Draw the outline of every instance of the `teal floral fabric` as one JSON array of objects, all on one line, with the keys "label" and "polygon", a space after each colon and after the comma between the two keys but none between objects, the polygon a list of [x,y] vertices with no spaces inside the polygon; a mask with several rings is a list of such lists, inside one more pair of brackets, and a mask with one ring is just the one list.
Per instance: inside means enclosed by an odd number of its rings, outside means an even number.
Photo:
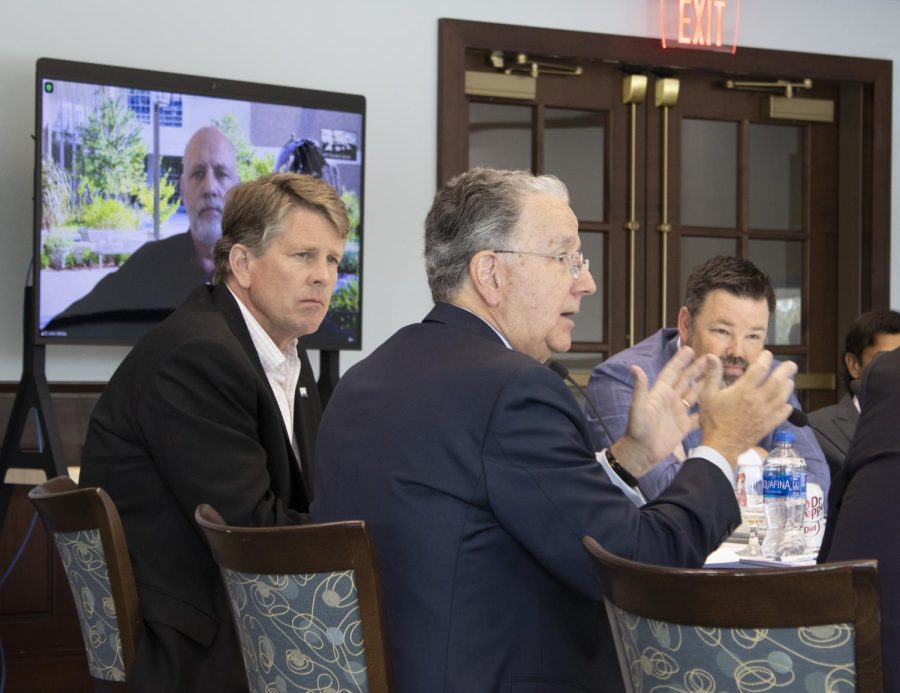
[{"label": "teal floral fabric", "polygon": [[251,692],[262,693],[308,692],[313,693],[363,693],[367,691],[365,649],[353,571],[296,575],[268,575],[246,574],[223,569],[222,573],[232,606]]},{"label": "teal floral fabric", "polygon": [[112,681],[125,681],[124,665],[115,605],[112,596],[105,555],[98,530],[86,530],[72,533],[56,533],[54,537],[73,595],[86,648],[89,670],[92,677]]},{"label": "teal floral fabric", "polygon": [[632,690],[638,693],[761,693],[767,691],[792,691],[840,693],[855,690],[855,633],[852,623],[776,629],[729,629],[671,624],[637,616],[607,603],[611,624],[621,637]]}]

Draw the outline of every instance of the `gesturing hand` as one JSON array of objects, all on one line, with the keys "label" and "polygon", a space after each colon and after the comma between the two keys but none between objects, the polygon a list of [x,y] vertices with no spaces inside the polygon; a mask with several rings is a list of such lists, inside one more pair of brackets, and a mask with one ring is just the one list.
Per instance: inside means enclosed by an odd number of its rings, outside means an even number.
[{"label": "gesturing hand", "polygon": [[703,356],[695,359],[693,349],[683,346],[661,371],[652,388],[648,388],[647,375],[638,366],[630,366],[635,379],[626,433],[614,446],[613,451],[620,463],[635,476],[641,476],[659,461],[669,454],[682,439],[699,424],[698,415],[689,413],[698,397],[699,386],[708,370],[719,362],[715,357]]},{"label": "gesturing hand", "polygon": [[702,430],[702,443],[716,449],[734,466],[739,453],[757,444],[759,440],[784,420],[791,413],[791,406],[787,401],[794,387],[792,378],[797,369],[796,364],[787,360],[770,373],[773,355],[765,349],[756,360],[737,381],[725,388],[721,387],[721,363],[707,371],[701,390],[699,422]]}]

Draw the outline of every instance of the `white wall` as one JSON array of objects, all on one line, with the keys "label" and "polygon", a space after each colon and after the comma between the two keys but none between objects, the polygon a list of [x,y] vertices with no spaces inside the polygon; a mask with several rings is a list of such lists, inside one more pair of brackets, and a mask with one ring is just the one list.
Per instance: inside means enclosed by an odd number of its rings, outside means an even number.
[{"label": "white wall", "polygon": [[[481,0],[350,0],[312,3],[307,0],[271,0],[253,3],[224,3],[211,0],[103,1],[32,0],[15,3],[5,0],[0,5],[0,236],[3,240],[0,256],[0,381],[18,380],[21,370],[21,296],[31,250],[33,90],[35,60],[41,56],[364,94],[368,100],[367,146],[364,352],[342,355],[342,371],[374,348],[400,326],[420,319],[431,305],[423,271],[421,228],[434,191],[436,174],[437,19],[446,17],[637,36],[655,36],[657,0],[520,0],[500,3]],[[900,24],[900,3],[896,0],[755,0],[743,3],[740,45],[899,60],[900,46],[894,35]],[[126,351],[121,348],[52,347],[48,350],[47,373],[50,380],[87,381],[108,379]],[[892,222],[892,305],[900,307],[900,225]],[[900,109],[894,108],[893,169],[900,172]],[[892,197],[897,198],[900,175],[894,174]]]}]

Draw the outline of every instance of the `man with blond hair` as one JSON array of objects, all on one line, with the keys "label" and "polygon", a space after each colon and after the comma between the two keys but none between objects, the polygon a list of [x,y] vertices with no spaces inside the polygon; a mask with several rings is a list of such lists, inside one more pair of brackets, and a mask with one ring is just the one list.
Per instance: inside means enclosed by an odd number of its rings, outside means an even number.
[{"label": "man with blond hair", "polygon": [[228,194],[222,221],[223,237],[215,244],[213,285],[198,286],[185,303],[137,344],[110,380],[91,417],[82,462],[81,485],[104,487],[119,509],[134,567],[145,629],[139,641],[128,689],[136,691],[245,691],[247,687],[238,644],[219,571],[192,517],[197,504],[208,503],[218,510],[230,525],[271,526],[304,522],[313,488],[310,468],[321,408],[310,364],[297,338],[317,330],[326,313],[349,228],[346,208],[330,185],[310,177],[284,172],[239,185]]}]

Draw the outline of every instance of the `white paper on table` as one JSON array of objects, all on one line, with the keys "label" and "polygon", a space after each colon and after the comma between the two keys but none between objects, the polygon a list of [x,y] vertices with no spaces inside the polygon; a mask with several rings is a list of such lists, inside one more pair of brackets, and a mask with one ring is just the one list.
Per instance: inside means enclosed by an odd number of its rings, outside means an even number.
[{"label": "white paper on table", "polygon": [[787,556],[780,559],[776,558],[768,558],[764,556],[740,556],[740,562],[752,565],[756,565],[770,567],[786,568],[804,566],[812,566],[816,565],[817,555],[813,554],[799,554],[801,555]]},{"label": "white paper on table", "polygon": [[724,542],[714,551],[708,556],[704,564],[706,566],[721,564],[731,564],[736,563],[740,560],[737,552],[743,550],[747,545],[733,542]]}]

